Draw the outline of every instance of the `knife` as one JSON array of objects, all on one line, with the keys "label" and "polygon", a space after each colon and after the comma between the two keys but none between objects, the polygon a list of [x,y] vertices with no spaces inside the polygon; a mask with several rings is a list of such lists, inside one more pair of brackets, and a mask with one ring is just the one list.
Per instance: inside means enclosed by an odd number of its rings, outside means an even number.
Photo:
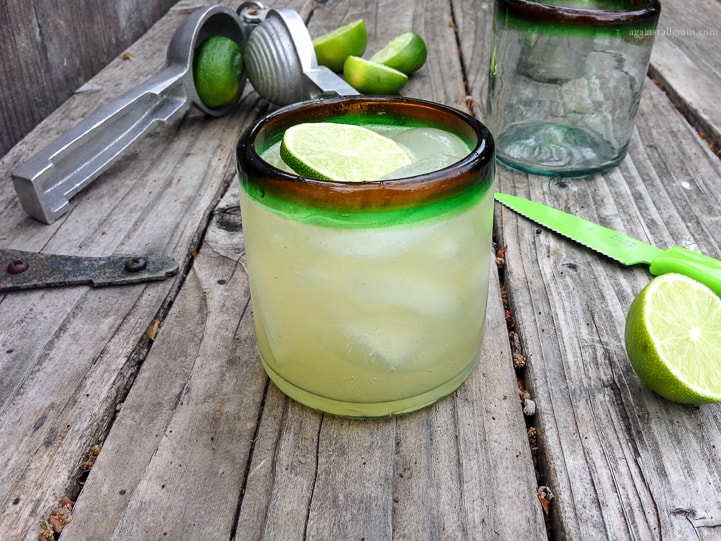
[{"label": "knife", "polygon": [[496,193],[495,199],[515,212],[557,233],[573,240],[627,266],[638,264],[650,265],[649,272],[655,276],[673,272],[683,274],[705,284],[721,297],[721,261],[677,245],[665,250],[601,225],[545,205],[526,199],[508,194]]}]

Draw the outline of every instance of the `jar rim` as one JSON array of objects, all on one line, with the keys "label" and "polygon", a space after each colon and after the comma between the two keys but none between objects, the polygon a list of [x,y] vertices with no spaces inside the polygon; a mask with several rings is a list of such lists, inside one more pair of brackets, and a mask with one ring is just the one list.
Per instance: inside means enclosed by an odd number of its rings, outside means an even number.
[{"label": "jar rim", "polygon": [[642,24],[655,24],[660,16],[661,6],[659,0],[549,0],[542,2],[531,0],[496,0],[496,9],[504,13],[535,22],[552,23],[559,23],[610,26],[624,26]]}]

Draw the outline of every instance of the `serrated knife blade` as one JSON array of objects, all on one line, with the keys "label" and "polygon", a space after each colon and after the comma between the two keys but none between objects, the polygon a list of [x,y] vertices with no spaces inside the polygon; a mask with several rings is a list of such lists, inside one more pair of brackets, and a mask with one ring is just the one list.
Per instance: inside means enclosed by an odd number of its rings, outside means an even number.
[{"label": "serrated knife blade", "polygon": [[520,197],[502,193],[495,193],[496,200],[517,213],[547,228],[580,244],[628,266],[639,264],[647,264],[652,275],[658,275],[673,272],[684,274],[705,284],[721,296],[721,261],[679,246],[674,246],[665,250],[596,223],[548,206]]}]

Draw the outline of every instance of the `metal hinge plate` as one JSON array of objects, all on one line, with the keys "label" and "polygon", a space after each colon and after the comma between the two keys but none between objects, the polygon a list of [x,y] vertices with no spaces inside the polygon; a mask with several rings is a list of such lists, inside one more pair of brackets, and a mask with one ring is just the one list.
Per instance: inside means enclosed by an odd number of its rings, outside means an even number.
[{"label": "metal hinge plate", "polygon": [[79,285],[89,285],[93,287],[132,284],[149,281],[162,280],[178,273],[178,264],[174,259],[164,256],[150,256],[114,255],[103,257],[93,257],[47,254],[8,249],[1,249],[0,254],[0,292],[6,292],[45,287]]}]

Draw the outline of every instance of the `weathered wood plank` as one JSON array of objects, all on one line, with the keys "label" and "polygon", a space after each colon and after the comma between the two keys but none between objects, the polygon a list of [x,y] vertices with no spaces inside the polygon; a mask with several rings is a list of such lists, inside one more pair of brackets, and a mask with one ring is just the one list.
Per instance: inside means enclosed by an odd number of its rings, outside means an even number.
[{"label": "weathered wood plank", "polygon": [[236,233],[216,243],[218,231],[239,228],[239,214],[215,213],[214,223],[154,346],[121,410],[75,510],[75,519],[64,534],[72,538],[124,539],[167,538],[213,539],[230,538],[246,465],[253,441],[266,382],[265,374],[256,359],[247,277],[238,261],[243,253],[242,237]]},{"label": "weathered wood plank", "polygon": [[[1,447],[0,530],[12,539],[37,538],[40,520],[59,504],[64,493],[72,495],[80,488],[74,483],[81,462],[92,445],[103,440],[115,416],[116,405],[123,399],[149,346],[144,330],[164,315],[182,282],[182,275],[162,283],[98,290],[75,288],[18,293],[2,296],[0,322],[3,355],[0,359],[0,431]],[[74,200],[71,212],[50,227],[30,220],[19,205],[9,177],[11,168],[93,110],[162,68],[170,37],[187,13],[199,4],[183,3],[131,48],[133,61],[117,59],[78,93],[0,161],[0,173],[5,181],[0,190],[2,246],[79,255],[100,255],[110,253],[156,253],[174,256],[184,270],[204,233],[212,209],[235,175],[231,154],[244,122],[256,114],[252,92],[246,109],[241,108],[235,116],[211,120],[192,110],[174,126],[160,128]]]},{"label": "weathered wood plank", "polygon": [[[625,268],[517,216],[506,209],[498,209],[496,216],[504,244],[508,244],[506,277],[509,296],[528,363],[527,382],[539,407],[536,420],[541,446],[541,471],[556,496],[552,503],[554,536],[573,539],[617,538],[714,539],[721,520],[721,503],[716,486],[721,465],[717,450],[721,444],[719,406],[689,407],[671,403],[650,392],[636,376],[626,357],[623,337],[626,311],[634,297],[651,278],[646,268]],[[718,238],[721,162],[653,84],[646,86],[628,158],[615,170],[584,180],[547,179],[499,170],[500,189],[553,205],[666,248],[676,243],[719,258],[721,249]]]},{"label": "weathered wood plank", "polygon": [[[689,408],[668,403],[647,390],[628,364],[623,341],[624,317],[632,299],[649,280],[647,269],[624,269],[499,207],[496,216],[500,243],[508,245],[506,283],[528,363],[526,382],[539,408],[535,422],[539,435],[542,483],[549,485],[556,497],[552,500],[553,537],[575,539],[616,538],[712,538],[720,520],[721,503],[713,486],[721,468],[714,450],[719,447],[718,407]],[[680,244],[718,257],[721,253],[716,232],[719,224],[719,161],[661,93],[648,80],[629,156],[620,167],[602,176],[581,180],[563,180],[532,177],[499,167],[499,189],[561,207],[662,246]],[[650,70],[688,118],[709,135],[721,126],[715,108],[719,73],[718,54],[708,53],[720,45],[716,37],[683,35],[681,29],[711,30],[718,27],[718,2],[700,2],[663,4],[661,29],[677,29],[657,36]],[[479,58],[475,36],[488,19],[475,18],[462,1],[455,11],[464,13],[460,45],[463,58]],[[485,70],[480,78],[469,74],[470,91],[477,102],[485,103]]]},{"label": "weathered wood plank", "polygon": [[[242,255],[242,237],[237,226],[237,187],[233,183],[217,210],[190,272],[117,419],[74,510],[74,519],[65,532],[71,539],[92,536],[115,539],[158,537],[255,539],[262,538],[347,538],[361,535],[368,539],[461,537],[472,538],[543,538],[544,525],[512,367],[497,278],[493,272],[486,339],[479,368],[455,395],[426,410],[391,420],[346,420],[321,415],[290,401],[265,380],[248,334],[249,316]],[[465,97],[452,26],[439,25],[429,43],[452,56],[432,51],[428,72],[412,79],[407,93],[463,106]],[[425,15],[437,21],[442,11],[436,3],[407,4],[392,17],[367,3],[369,27],[387,36],[417,23],[429,28]],[[327,13],[335,26],[358,17],[357,4],[339,2],[316,7],[310,22],[320,28]],[[236,423],[220,430],[206,426],[220,406]],[[214,457],[222,457],[222,476],[214,467]],[[199,485],[221,493],[208,496]],[[237,526],[229,522],[238,506]],[[189,335],[191,346],[179,349]],[[140,442],[132,449],[126,448],[129,441]],[[178,373],[167,374],[171,364]],[[223,327],[235,321],[238,327]]]},{"label": "weathered wood plank", "polygon": [[661,16],[654,45],[650,74],[671,97],[682,112],[713,144],[717,152],[721,150],[721,112],[717,106],[717,98],[721,82],[721,5],[718,1],[693,0],[686,2],[663,1]]},{"label": "weathered wood plank", "polygon": [[4,52],[0,72],[0,156],[6,153],[13,145],[66,100],[73,92],[143,34],[171,7],[175,0],[127,0],[109,3],[45,2],[9,0],[0,4],[0,49]]},{"label": "weathered wood plank", "polygon": [[454,17],[453,24],[457,27],[459,52],[463,60],[464,74],[469,98],[468,103],[477,117],[484,121],[485,113],[486,94],[488,86],[488,73],[490,53],[492,43],[493,1],[489,0],[476,1],[470,0],[452,0],[452,6]]}]

